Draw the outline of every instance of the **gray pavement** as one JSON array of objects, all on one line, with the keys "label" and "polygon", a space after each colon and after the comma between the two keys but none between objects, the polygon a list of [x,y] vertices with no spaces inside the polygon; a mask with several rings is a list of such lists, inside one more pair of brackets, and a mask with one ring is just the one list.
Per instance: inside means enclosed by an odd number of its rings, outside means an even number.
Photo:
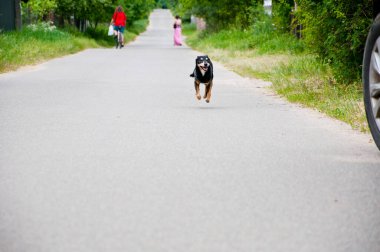
[{"label": "gray pavement", "polygon": [[286,102],[269,91],[263,81],[243,78],[215,63],[215,82],[211,104],[195,100],[192,79],[188,77],[194,66],[195,56],[201,54],[186,47],[172,47],[172,18],[169,11],[158,10],[152,13],[149,30],[124,49],[93,49],[14,72],[0,75],[0,252],[148,251],[161,252],[304,251],[373,251],[380,252],[380,153],[367,135],[351,130],[349,126],[313,111]]}]

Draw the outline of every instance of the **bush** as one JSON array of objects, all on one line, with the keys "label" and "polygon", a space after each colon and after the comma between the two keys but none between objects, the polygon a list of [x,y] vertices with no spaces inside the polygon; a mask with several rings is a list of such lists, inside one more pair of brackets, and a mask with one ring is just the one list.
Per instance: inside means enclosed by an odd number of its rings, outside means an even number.
[{"label": "bush", "polygon": [[98,46],[94,40],[87,39],[82,35],[79,37],[72,35],[70,33],[56,29],[56,28],[45,23],[41,23],[43,24],[31,25],[18,32],[5,32],[0,34],[0,72],[4,72],[16,69],[20,66],[29,64],[33,64],[44,60],[63,55],[76,52],[88,47],[96,47]]},{"label": "bush", "polygon": [[[275,30],[269,17],[264,20],[256,22],[251,29],[242,30],[234,29],[223,30],[215,33],[204,32],[199,35],[201,39],[202,47],[209,47],[221,49],[226,49],[232,51],[236,50],[241,51],[252,49],[258,54],[292,53],[296,54],[304,51],[304,44],[302,40],[299,40],[290,34],[286,33],[282,33]],[[194,45],[198,43],[198,38],[191,37],[188,41],[190,45]]]},{"label": "bush", "polygon": [[127,31],[135,34],[139,34],[143,32],[146,28],[148,24],[149,21],[146,19],[141,19],[143,20],[138,20],[134,22],[132,26],[127,26]]},{"label": "bush", "polygon": [[272,10],[273,22],[277,29],[283,32],[289,32],[291,29],[291,15],[292,9],[294,6],[294,0],[273,0]]},{"label": "bush", "polygon": [[177,12],[181,14],[182,16],[189,11],[193,15],[204,18],[207,24],[207,29],[210,31],[218,31],[229,28],[244,29],[248,28],[252,24],[251,19],[255,16],[252,15],[254,11],[257,6],[262,6],[262,2],[258,0],[237,0],[233,1],[227,0],[221,0],[217,1],[211,0],[179,0]]},{"label": "bush", "polygon": [[66,33],[59,30],[53,25],[51,25],[47,22],[40,22],[42,23],[32,24],[27,26],[22,30],[23,36],[21,37],[27,37],[42,41],[58,41],[66,39],[69,39],[69,35]]},{"label": "bush", "polygon": [[[91,27],[86,30],[85,35],[90,38],[96,40],[96,41],[99,45],[107,47],[112,46],[114,46],[114,40],[112,36],[108,36],[108,25],[104,24],[102,24],[97,26],[97,28],[91,28]],[[135,21],[132,25],[128,23],[124,34],[125,36],[125,42],[127,43],[132,40],[138,35],[143,32],[146,28],[148,24],[148,20],[146,19],[142,19],[144,20],[139,20]],[[79,35],[77,31],[73,30],[74,34]]]},{"label": "bush", "polygon": [[305,28],[303,32],[305,41],[310,50],[317,53],[322,61],[329,63],[332,67],[335,77],[342,82],[359,79],[360,75],[362,58],[366,37],[371,20],[371,16],[372,10],[371,1],[351,0],[344,1],[330,0],[314,1],[316,0],[299,0],[300,11],[296,13],[298,18]]},{"label": "bush", "polygon": [[94,39],[99,45],[104,46],[113,46],[114,44],[114,42],[108,34],[108,26],[104,24],[102,25],[98,25],[97,28],[87,28],[86,32],[85,30],[85,35],[90,38]]}]

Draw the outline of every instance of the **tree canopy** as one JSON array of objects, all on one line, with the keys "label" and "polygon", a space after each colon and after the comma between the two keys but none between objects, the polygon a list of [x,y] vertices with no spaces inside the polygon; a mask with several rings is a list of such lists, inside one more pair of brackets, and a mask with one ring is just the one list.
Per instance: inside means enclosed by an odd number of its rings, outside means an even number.
[{"label": "tree canopy", "polygon": [[243,28],[249,27],[252,23],[252,19],[254,18],[255,8],[262,5],[262,0],[236,0],[232,1],[228,0],[221,0],[217,1],[209,0],[176,0],[176,4],[178,7],[178,11],[185,15],[186,11],[197,16],[205,19],[210,29],[219,30],[228,27],[235,26],[239,26]]},{"label": "tree canopy", "polygon": [[36,15],[38,19],[43,19],[52,12],[61,18],[69,20],[72,17],[78,20],[86,20],[93,24],[96,24],[100,22],[109,22],[111,18],[116,6],[121,5],[128,16],[129,24],[133,23],[133,21],[146,18],[149,13],[155,6],[155,0],[29,0],[25,5]]}]

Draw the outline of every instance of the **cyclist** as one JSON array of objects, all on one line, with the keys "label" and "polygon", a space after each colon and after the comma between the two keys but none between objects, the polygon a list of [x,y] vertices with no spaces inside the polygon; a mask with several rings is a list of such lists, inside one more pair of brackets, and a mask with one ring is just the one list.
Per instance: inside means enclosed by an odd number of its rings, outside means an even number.
[{"label": "cyclist", "polygon": [[121,43],[120,48],[124,47],[124,38],[123,34],[126,26],[127,17],[125,13],[124,14],[123,9],[121,5],[120,5],[116,7],[115,11],[111,20],[111,24],[115,25],[114,26],[114,31],[115,35],[114,36],[116,43],[116,48],[117,48],[119,44],[118,37],[118,33],[120,33],[122,43],[121,41]]}]

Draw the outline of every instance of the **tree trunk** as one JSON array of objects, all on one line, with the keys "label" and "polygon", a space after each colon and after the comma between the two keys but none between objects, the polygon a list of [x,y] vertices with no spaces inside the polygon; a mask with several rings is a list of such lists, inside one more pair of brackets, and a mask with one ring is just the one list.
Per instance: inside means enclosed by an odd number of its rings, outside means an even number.
[{"label": "tree trunk", "polygon": [[20,0],[15,0],[15,24],[16,30],[20,30],[22,26],[21,8],[21,4]]},{"label": "tree trunk", "polygon": [[76,27],[80,32],[81,28],[81,24],[80,19],[78,19],[74,17],[74,22]]},{"label": "tree trunk", "polygon": [[57,23],[60,28],[63,28],[64,26],[64,19],[63,15],[59,15],[58,17],[57,15]]}]

